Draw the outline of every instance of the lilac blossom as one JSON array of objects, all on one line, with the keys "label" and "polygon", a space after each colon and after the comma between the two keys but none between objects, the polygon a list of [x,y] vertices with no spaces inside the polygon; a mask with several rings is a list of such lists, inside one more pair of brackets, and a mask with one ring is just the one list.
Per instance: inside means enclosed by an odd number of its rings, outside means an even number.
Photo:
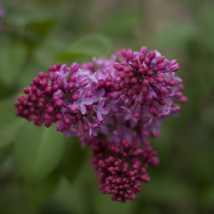
[{"label": "lilac blossom", "polygon": [[93,92],[94,102],[97,102],[103,98],[104,98],[105,93],[105,89],[103,88],[98,91],[94,90]]},{"label": "lilac blossom", "polygon": [[105,101],[107,100],[103,99],[99,102],[99,103],[98,105],[94,105],[93,110],[96,112],[98,120],[101,121],[103,120],[102,115],[107,115],[109,113],[109,109],[108,107],[104,108],[102,107],[105,105]]},{"label": "lilac blossom", "polygon": [[[149,165],[158,166],[158,159],[155,152],[149,144],[147,137],[155,138],[161,133],[160,127],[163,121],[171,115],[179,116],[180,106],[174,102],[175,100],[181,103],[186,103],[188,100],[184,97],[182,92],[184,88],[182,81],[176,74],[180,67],[176,60],[169,61],[156,50],[148,52],[146,47],[142,46],[139,52],[124,49],[116,54],[118,58],[117,63],[114,55],[109,60],[97,59],[93,58],[93,62],[84,63],[81,67],[75,62],[69,66],[58,64],[48,67],[49,73],[40,72],[37,77],[33,78],[29,88],[24,88],[23,92],[27,95],[26,96],[20,95],[15,103],[16,109],[16,115],[24,118],[38,126],[45,125],[48,129],[53,123],[57,123],[56,130],[63,133],[66,138],[73,134],[80,138],[83,146],[92,144],[93,164],[96,170],[103,170],[98,172],[98,178],[100,182],[100,190],[104,193],[113,194],[112,200],[124,202],[129,199],[134,201],[137,192],[141,190],[140,182],[148,183],[150,179],[146,170]],[[115,187],[115,183],[123,185],[129,184],[127,191],[123,191],[121,186],[121,195]],[[128,162],[132,164],[132,171],[128,171]],[[120,176],[123,169],[124,181]],[[107,170],[107,174],[101,174]],[[108,142],[106,139],[106,134],[108,137]],[[141,174],[139,178],[135,176]],[[109,157],[110,152],[113,156]],[[119,159],[115,161],[114,157]],[[95,63],[98,67],[97,71]],[[121,150],[121,146],[125,149]],[[120,164],[123,164],[120,169]]]},{"label": "lilac blossom", "polygon": [[102,130],[102,126],[95,124],[90,127],[89,135],[91,136],[95,136],[96,138],[97,134],[98,136],[97,131]]},{"label": "lilac blossom", "polygon": [[79,94],[79,99],[75,102],[73,103],[81,108],[80,109],[80,110],[83,115],[86,113],[86,106],[84,105],[89,105],[93,103],[94,99],[93,101],[93,98],[85,98],[86,92],[85,90],[81,90]]},{"label": "lilac blossom", "polygon": [[[18,100],[15,104],[17,108],[17,115],[24,117],[29,120],[34,120],[35,125],[40,125],[44,123],[48,128],[53,122],[60,121],[56,129],[62,132],[66,132],[66,136],[68,136],[67,130],[75,129],[76,131],[69,132],[81,136],[87,134],[92,136],[92,130],[97,128],[105,133],[115,133],[117,126],[123,126],[126,130],[133,129],[139,129],[142,127],[152,134],[154,126],[149,127],[158,118],[166,119],[170,115],[177,116],[180,108],[172,102],[175,98],[182,103],[187,102],[187,98],[184,97],[180,91],[184,88],[181,84],[182,80],[175,76],[175,71],[179,67],[176,60],[169,61],[156,50],[148,52],[146,47],[142,47],[138,53],[131,50],[122,50],[121,54],[117,53],[120,61],[115,63],[115,56],[106,61],[101,59],[93,59],[98,66],[98,70],[96,72],[93,62],[85,63],[81,68],[76,62],[70,66],[57,64],[49,67],[49,75],[42,72],[39,73],[39,78],[34,78],[30,88],[25,88],[24,92],[28,95],[27,98],[20,96]],[[129,135],[129,140],[132,141],[135,135]],[[139,140],[143,137],[139,133]],[[48,98],[53,95],[53,100]],[[46,100],[50,100],[48,104]],[[43,109],[46,104],[45,111]],[[50,83],[47,82],[50,78]]]}]

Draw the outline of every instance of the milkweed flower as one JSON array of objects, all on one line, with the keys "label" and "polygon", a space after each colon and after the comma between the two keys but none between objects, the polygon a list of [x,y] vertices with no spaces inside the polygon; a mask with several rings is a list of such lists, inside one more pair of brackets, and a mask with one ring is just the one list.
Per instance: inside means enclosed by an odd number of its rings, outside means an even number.
[{"label": "milkweed flower", "polygon": [[148,137],[156,138],[161,132],[160,127],[163,121],[171,115],[174,116],[179,116],[180,106],[175,101],[182,103],[187,103],[187,98],[183,96],[182,90],[184,89],[181,78],[177,77],[176,74],[180,67],[176,60],[169,61],[156,50],[148,52],[146,47],[142,46],[139,52],[135,52],[130,49],[119,51],[108,60],[99,59],[93,58],[93,62],[85,63],[81,66],[75,62],[71,66],[58,64],[48,67],[49,73],[40,72],[33,80],[30,87],[23,90],[27,97],[20,95],[15,103],[17,109],[16,114],[30,121],[34,121],[35,125],[40,126],[44,123],[45,127],[50,127],[53,123],[57,123],[56,130],[64,133],[65,138],[74,135],[81,139],[83,146],[92,145],[92,153],[94,157],[92,161],[94,168],[98,173],[98,179],[100,183],[99,189],[104,193],[113,194],[112,200],[124,202],[127,200],[135,200],[137,192],[141,190],[141,182],[148,183],[150,180],[147,170],[148,165],[158,166],[159,160],[156,153],[149,144]]}]

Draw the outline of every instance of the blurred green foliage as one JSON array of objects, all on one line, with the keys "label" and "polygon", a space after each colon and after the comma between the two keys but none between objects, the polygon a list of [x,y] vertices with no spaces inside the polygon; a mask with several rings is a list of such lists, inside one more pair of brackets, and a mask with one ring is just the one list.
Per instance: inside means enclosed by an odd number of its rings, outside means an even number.
[{"label": "blurred green foliage", "polygon": [[[0,33],[0,213],[5,214],[59,214],[95,214],[119,213],[130,214],[140,213],[153,214],[185,214],[214,214],[214,209],[214,102],[213,94],[214,88],[213,80],[214,76],[214,2],[210,0],[197,1],[191,0],[155,1],[137,0],[133,1],[115,0],[103,1],[69,0],[19,0],[8,0],[3,2],[7,12],[4,21],[4,28]],[[109,195],[103,195],[98,190],[98,183],[89,162],[90,156],[89,149],[82,149],[79,140],[75,138],[64,138],[61,133],[55,132],[55,126],[48,129],[35,127],[33,124],[16,117],[13,103],[23,87],[27,87],[40,70],[47,71],[48,66],[56,62],[67,63],[88,61],[93,57],[108,57],[118,49],[131,48],[138,50],[143,44],[152,49],[157,49],[169,59],[176,58],[180,64],[181,69],[177,74],[183,78],[186,87],[184,93],[189,99],[188,105],[182,106],[180,117],[167,119],[162,126],[162,133],[157,139],[151,140],[153,146],[158,152],[160,160],[160,167],[150,170],[151,183],[143,185],[143,190],[137,195],[137,200],[123,204],[111,201]]]}]

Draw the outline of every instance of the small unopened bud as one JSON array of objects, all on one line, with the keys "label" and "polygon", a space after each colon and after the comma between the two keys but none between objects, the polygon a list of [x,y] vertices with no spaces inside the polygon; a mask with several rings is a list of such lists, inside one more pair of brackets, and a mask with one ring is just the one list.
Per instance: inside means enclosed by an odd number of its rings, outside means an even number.
[{"label": "small unopened bud", "polygon": [[138,109],[137,111],[134,112],[133,115],[135,118],[139,118],[139,117],[141,113]]},{"label": "small unopened bud", "polygon": [[79,107],[77,105],[73,104],[72,104],[68,106],[69,112],[69,113],[74,114],[75,114],[79,111]]},{"label": "small unopened bud", "polygon": [[25,94],[29,94],[30,93],[30,89],[28,88],[24,88],[23,91]]},{"label": "small unopened bud", "polygon": [[73,100],[74,102],[78,100],[78,95],[76,94],[75,94],[71,95],[72,102]]},{"label": "small unopened bud", "polygon": [[174,80],[172,79],[171,79],[167,81],[167,83],[170,87],[174,87],[176,84]]},{"label": "small unopened bud", "polygon": [[42,79],[41,86],[44,90],[48,85],[48,83],[46,79]]},{"label": "small unopened bud", "polygon": [[56,66],[58,70],[61,68],[61,64],[59,63],[57,63]]},{"label": "small unopened bud", "polygon": [[180,91],[184,90],[184,86],[185,85],[181,84],[177,86],[177,90]]},{"label": "small unopened bud", "polygon": [[180,68],[180,67],[176,60],[173,60],[169,62],[169,71],[174,72],[179,70]]},{"label": "small unopened bud", "polygon": [[69,78],[69,82],[71,82],[75,83],[76,81],[76,76],[75,75],[71,75]]},{"label": "small unopened bud", "polygon": [[86,124],[85,123],[82,127],[82,128],[86,133],[89,129],[89,126]]},{"label": "small unopened bud", "polygon": [[166,67],[168,63],[167,62],[164,62],[159,64],[158,63],[157,70],[161,71],[159,70],[164,70]]},{"label": "small unopened bud", "polygon": [[58,77],[58,73],[54,72],[50,72],[49,77],[51,81],[56,81]]},{"label": "small unopened bud", "polygon": [[143,46],[140,48],[140,52],[145,55],[147,54],[147,47]]},{"label": "small unopened bud", "polygon": [[46,112],[49,114],[50,114],[54,111],[54,107],[53,106],[49,106],[46,108]]},{"label": "small unopened bud", "polygon": [[155,51],[150,51],[147,56],[150,60],[154,59],[155,57]]},{"label": "small unopened bud", "polygon": [[185,97],[181,97],[181,99],[179,101],[184,104],[188,102],[188,99]]},{"label": "small unopened bud", "polygon": [[118,99],[120,97],[120,93],[118,92],[114,92],[113,94],[112,92],[111,98],[114,99]]},{"label": "small unopened bud", "polygon": [[57,113],[56,115],[56,119],[59,120],[62,118],[62,114],[61,113]]},{"label": "small unopened bud", "polygon": [[155,117],[158,117],[159,115],[159,113],[155,107],[151,106],[149,109],[149,113]]},{"label": "small unopened bud", "polygon": [[45,74],[42,70],[40,73],[39,71],[38,77],[41,79],[45,78]]},{"label": "small unopened bud", "polygon": [[40,84],[40,80],[38,78],[34,77],[33,80],[33,84],[38,85]]},{"label": "small unopened bud", "polygon": [[69,91],[74,89],[75,88],[75,84],[73,82],[69,82],[67,85],[67,87]]},{"label": "small unopened bud", "polygon": [[146,95],[144,103],[146,106],[149,106],[150,103],[153,98],[152,94],[148,92]]},{"label": "small unopened bud", "polygon": [[76,62],[72,63],[72,65],[70,67],[70,71],[73,73],[77,72],[80,66],[78,65],[80,64],[78,64]]},{"label": "small unopened bud", "polygon": [[121,71],[123,70],[123,68],[120,64],[120,63],[115,62],[114,64],[113,62],[113,66],[116,70]]},{"label": "small unopened bud", "polygon": [[55,105],[59,108],[61,108],[63,105],[63,101],[60,99],[59,99],[55,101]]},{"label": "small unopened bud", "polygon": [[148,66],[150,66],[151,61],[147,56],[145,59],[145,64]]},{"label": "small unopened bud", "polygon": [[139,59],[142,64],[145,59],[145,55],[143,54],[139,56]]},{"label": "small unopened bud", "polygon": [[182,93],[180,92],[176,92],[174,95],[175,100],[176,99],[180,99],[182,97]]},{"label": "small unopened bud", "polygon": [[99,89],[104,88],[105,84],[104,80],[99,80],[98,83],[98,87],[101,88]]},{"label": "small unopened bud", "polygon": [[129,49],[126,54],[126,55],[128,59],[128,60],[132,60],[134,56],[134,54],[132,50],[130,49]]},{"label": "small unopened bud", "polygon": [[70,124],[70,119],[66,117],[65,118],[64,116],[63,121],[65,124]]},{"label": "small unopened bud", "polygon": [[86,78],[82,80],[79,82],[79,87],[84,87],[88,85],[88,79]]},{"label": "small unopened bud", "polygon": [[45,94],[49,96],[52,95],[53,92],[51,87],[46,87],[45,90]]},{"label": "small unopened bud", "polygon": [[128,50],[124,49],[121,51],[121,55],[125,58],[127,57],[127,51]]}]

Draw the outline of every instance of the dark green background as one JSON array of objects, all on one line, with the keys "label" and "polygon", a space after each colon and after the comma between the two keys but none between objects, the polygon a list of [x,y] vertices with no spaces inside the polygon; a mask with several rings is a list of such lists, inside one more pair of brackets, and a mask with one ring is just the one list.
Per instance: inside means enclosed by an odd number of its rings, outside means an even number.
[{"label": "dark green background", "polygon": [[[7,12],[4,22],[4,30],[0,32],[0,214],[7,214],[116,214],[120,213],[127,214],[143,213],[148,214],[214,214],[214,100],[213,96],[214,86],[214,0],[205,0],[201,1],[193,0],[133,0],[80,0],[76,1],[60,0],[7,0],[3,2]],[[137,51],[143,44],[150,49],[157,49],[170,60],[175,58],[180,64],[181,69],[177,73],[184,81],[185,86],[184,95],[188,97],[189,102],[183,106],[179,118],[170,118],[162,124],[162,134],[156,139],[152,141],[152,145],[158,152],[160,160],[160,168],[150,168],[151,183],[145,185],[135,201],[124,204],[110,201],[110,196],[101,194],[98,190],[98,183],[89,162],[90,156],[89,147],[83,150],[77,138],[64,138],[61,133],[55,132],[54,127],[50,129],[36,127],[32,124],[14,116],[15,112],[14,102],[18,94],[22,93],[22,88],[28,86],[33,77],[37,75],[39,71],[47,71],[48,66],[56,62],[67,63],[89,61],[92,56],[107,58],[118,49],[131,48]]]}]

